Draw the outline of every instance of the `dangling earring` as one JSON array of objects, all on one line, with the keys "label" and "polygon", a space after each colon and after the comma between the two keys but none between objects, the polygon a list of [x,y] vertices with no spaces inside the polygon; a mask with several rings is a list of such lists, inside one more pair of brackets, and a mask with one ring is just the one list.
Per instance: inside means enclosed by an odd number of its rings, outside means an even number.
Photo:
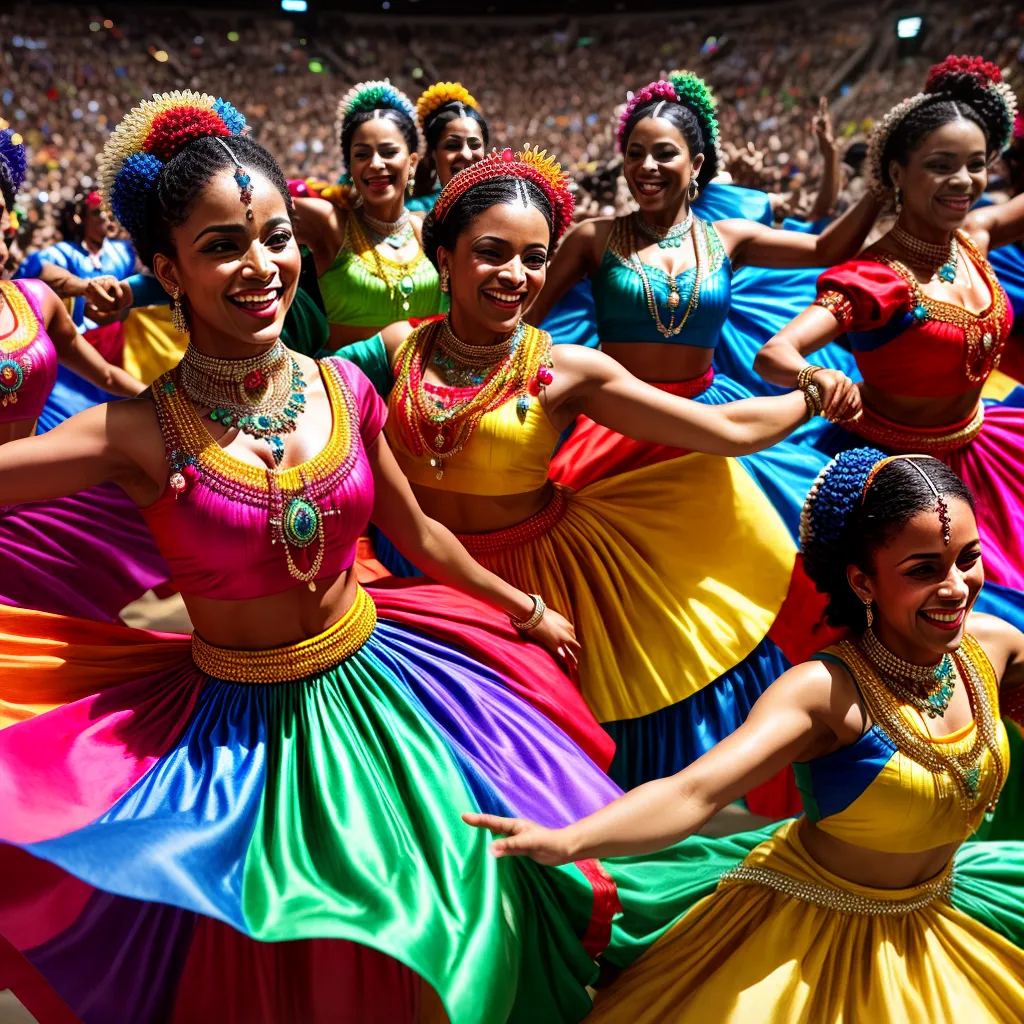
[{"label": "dangling earring", "polygon": [[448,293],[450,288],[450,275],[447,266],[441,267],[440,276],[440,290],[444,293]]},{"label": "dangling earring", "polygon": [[408,197],[412,197],[413,195],[415,182],[412,176],[408,180],[406,190]]},{"label": "dangling earring", "polygon": [[180,294],[179,289],[175,287],[172,295],[171,310],[171,317],[172,325],[177,332],[184,334],[189,334],[189,326],[183,303],[180,299]]},{"label": "dangling earring", "polygon": [[696,179],[691,177],[687,191],[689,201],[692,202],[696,200],[699,194],[699,188]]},{"label": "dangling earring", "polygon": [[897,217],[901,213],[903,206],[901,189],[897,186],[894,186],[894,206]]},{"label": "dangling earring", "polygon": [[867,621],[867,628],[870,629],[873,624],[873,607],[872,609],[873,602],[871,598],[863,599]]}]

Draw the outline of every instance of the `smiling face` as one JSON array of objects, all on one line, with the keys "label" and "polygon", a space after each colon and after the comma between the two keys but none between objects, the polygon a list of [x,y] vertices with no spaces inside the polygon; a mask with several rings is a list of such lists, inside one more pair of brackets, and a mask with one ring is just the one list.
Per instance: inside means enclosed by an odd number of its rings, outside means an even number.
[{"label": "smiling face", "polygon": [[353,134],[348,163],[350,173],[356,188],[368,207],[385,207],[401,200],[418,161],[418,155],[411,152],[398,126],[389,118],[377,117],[360,124]]},{"label": "smiling face", "polygon": [[643,213],[653,214],[678,209],[685,201],[691,178],[696,179],[703,162],[702,154],[691,160],[687,144],[680,130],[668,120],[661,118],[645,117],[637,123],[629,137],[625,151],[623,173],[631,193]]},{"label": "smiling face", "polygon": [[471,221],[459,236],[454,251],[438,248],[438,263],[450,271],[451,313],[453,331],[461,338],[479,344],[510,333],[543,288],[552,233],[544,216],[535,206],[518,203],[492,205]]},{"label": "smiling face", "polygon": [[875,603],[875,631],[885,645],[902,658],[922,665],[936,661],[943,653],[955,651],[962,641],[966,617],[984,582],[980,542],[975,516],[968,504],[960,498],[946,498],[951,525],[949,545],[944,544],[938,513],[930,509],[916,514],[884,544],[874,549],[870,574],[853,565],[846,570],[850,584],[860,598],[870,597]]},{"label": "smiling face", "polygon": [[176,287],[185,296],[192,341],[207,354],[233,358],[251,355],[276,341],[297,286],[301,260],[284,198],[266,178],[251,171],[253,196],[250,221],[233,177],[233,168],[224,168],[213,177],[198,198],[188,219],[170,232],[174,253],[155,255],[153,270],[169,293]]},{"label": "smiling face", "polygon": [[470,117],[452,119],[446,124],[433,154],[434,164],[440,186],[445,186],[455,174],[483,158],[485,154],[485,145],[480,122]]},{"label": "smiling face", "polygon": [[888,169],[894,184],[901,189],[905,222],[927,225],[943,231],[953,231],[961,226],[972,205],[984,191],[987,183],[987,153],[984,133],[974,122],[962,119],[946,123],[929,134],[909,156],[905,167],[894,160]]}]

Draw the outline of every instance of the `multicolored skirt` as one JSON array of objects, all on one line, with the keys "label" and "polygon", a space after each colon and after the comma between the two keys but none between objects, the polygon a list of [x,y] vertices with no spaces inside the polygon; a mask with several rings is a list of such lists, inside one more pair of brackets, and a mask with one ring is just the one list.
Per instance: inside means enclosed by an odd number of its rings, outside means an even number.
[{"label": "multicolored skirt", "polygon": [[909,889],[877,889],[856,885],[830,873],[811,859],[801,843],[795,821],[729,839],[736,857],[723,872],[724,850],[699,873],[709,881],[707,895],[698,893],[692,907],[607,989],[600,991],[588,1023],[675,1024],[842,1024],[864,1021],[910,1024],[963,1021],[1003,1024],[1024,1019],[1024,845],[1017,843],[966,844],[958,852],[953,863],[935,879]]},{"label": "multicolored skirt", "polygon": [[[502,617],[437,586],[395,585],[371,599],[363,589],[347,614],[322,635],[287,648],[256,652],[226,650],[184,638],[12,608],[0,609],[0,909],[0,933],[85,1024],[318,1021],[413,1022],[426,1006],[443,1006],[453,1024],[487,1024],[508,1020],[579,1021],[588,1011],[598,955],[613,943],[613,918],[621,912],[614,879],[594,861],[554,869],[489,856],[487,836],[460,821],[465,810],[521,814],[556,826],[603,806],[620,793],[592,757],[608,760],[608,743],[569,682],[543,650],[518,638]],[[658,894],[656,859],[627,918],[642,935],[667,925],[678,912]]]}]

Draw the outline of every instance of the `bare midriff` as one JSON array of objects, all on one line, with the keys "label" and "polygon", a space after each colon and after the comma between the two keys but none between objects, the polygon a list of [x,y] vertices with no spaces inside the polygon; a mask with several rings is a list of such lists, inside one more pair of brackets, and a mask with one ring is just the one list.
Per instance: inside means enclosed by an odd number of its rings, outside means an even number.
[{"label": "bare midriff", "polygon": [[550,482],[533,491],[507,495],[487,496],[456,493],[442,489],[413,485],[414,494],[425,514],[457,533],[483,533],[513,527],[542,511],[551,502],[554,487]]},{"label": "bare midriff", "polygon": [[973,415],[981,396],[981,387],[976,388],[962,394],[938,398],[895,395],[878,389],[864,382],[861,387],[863,401],[869,409],[886,419],[910,427],[942,427],[962,422]]},{"label": "bare midriff", "polygon": [[602,351],[617,361],[636,377],[647,382],[674,383],[702,376],[712,364],[713,349],[686,345],[650,342],[602,342]]},{"label": "bare midriff", "polygon": [[926,851],[906,854],[875,851],[839,840],[823,831],[804,816],[799,825],[799,837],[808,854],[827,871],[857,885],[883,889],[902,889],[915,886],[938,876],[953,857],[959,844],[947,844]]}]

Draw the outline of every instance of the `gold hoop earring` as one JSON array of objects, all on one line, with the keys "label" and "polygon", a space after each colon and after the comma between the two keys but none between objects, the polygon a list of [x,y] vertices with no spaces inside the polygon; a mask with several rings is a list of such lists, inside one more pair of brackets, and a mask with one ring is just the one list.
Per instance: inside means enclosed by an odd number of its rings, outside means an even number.
[{"label": "gold hoop earring", "polygon": [[696,200],[699,194],[699,188],[696,179],[691,178],[687,191],[688,199],[692,202]]},{"label": "gold hoop earring", "polygon": [[874,616],[872,607],[873,601],[869,598],[867,599],[862,599],[864,604],[867,623],[867,628],[872,628]]},{"label": "gold hoop earring", "polygon": [[180,299],[180,294],[179,289],[175,287],[172,295],[171,310],[171,319],[172,325],[177,332],[184,334],[188,334],[190,330],[183,302]]},{"label": "gold hoop earring", "polygon": [[440,290],[444,293],[449,293],[450,289],[450,274],[447,266],[441,268],[440,275]]}]

